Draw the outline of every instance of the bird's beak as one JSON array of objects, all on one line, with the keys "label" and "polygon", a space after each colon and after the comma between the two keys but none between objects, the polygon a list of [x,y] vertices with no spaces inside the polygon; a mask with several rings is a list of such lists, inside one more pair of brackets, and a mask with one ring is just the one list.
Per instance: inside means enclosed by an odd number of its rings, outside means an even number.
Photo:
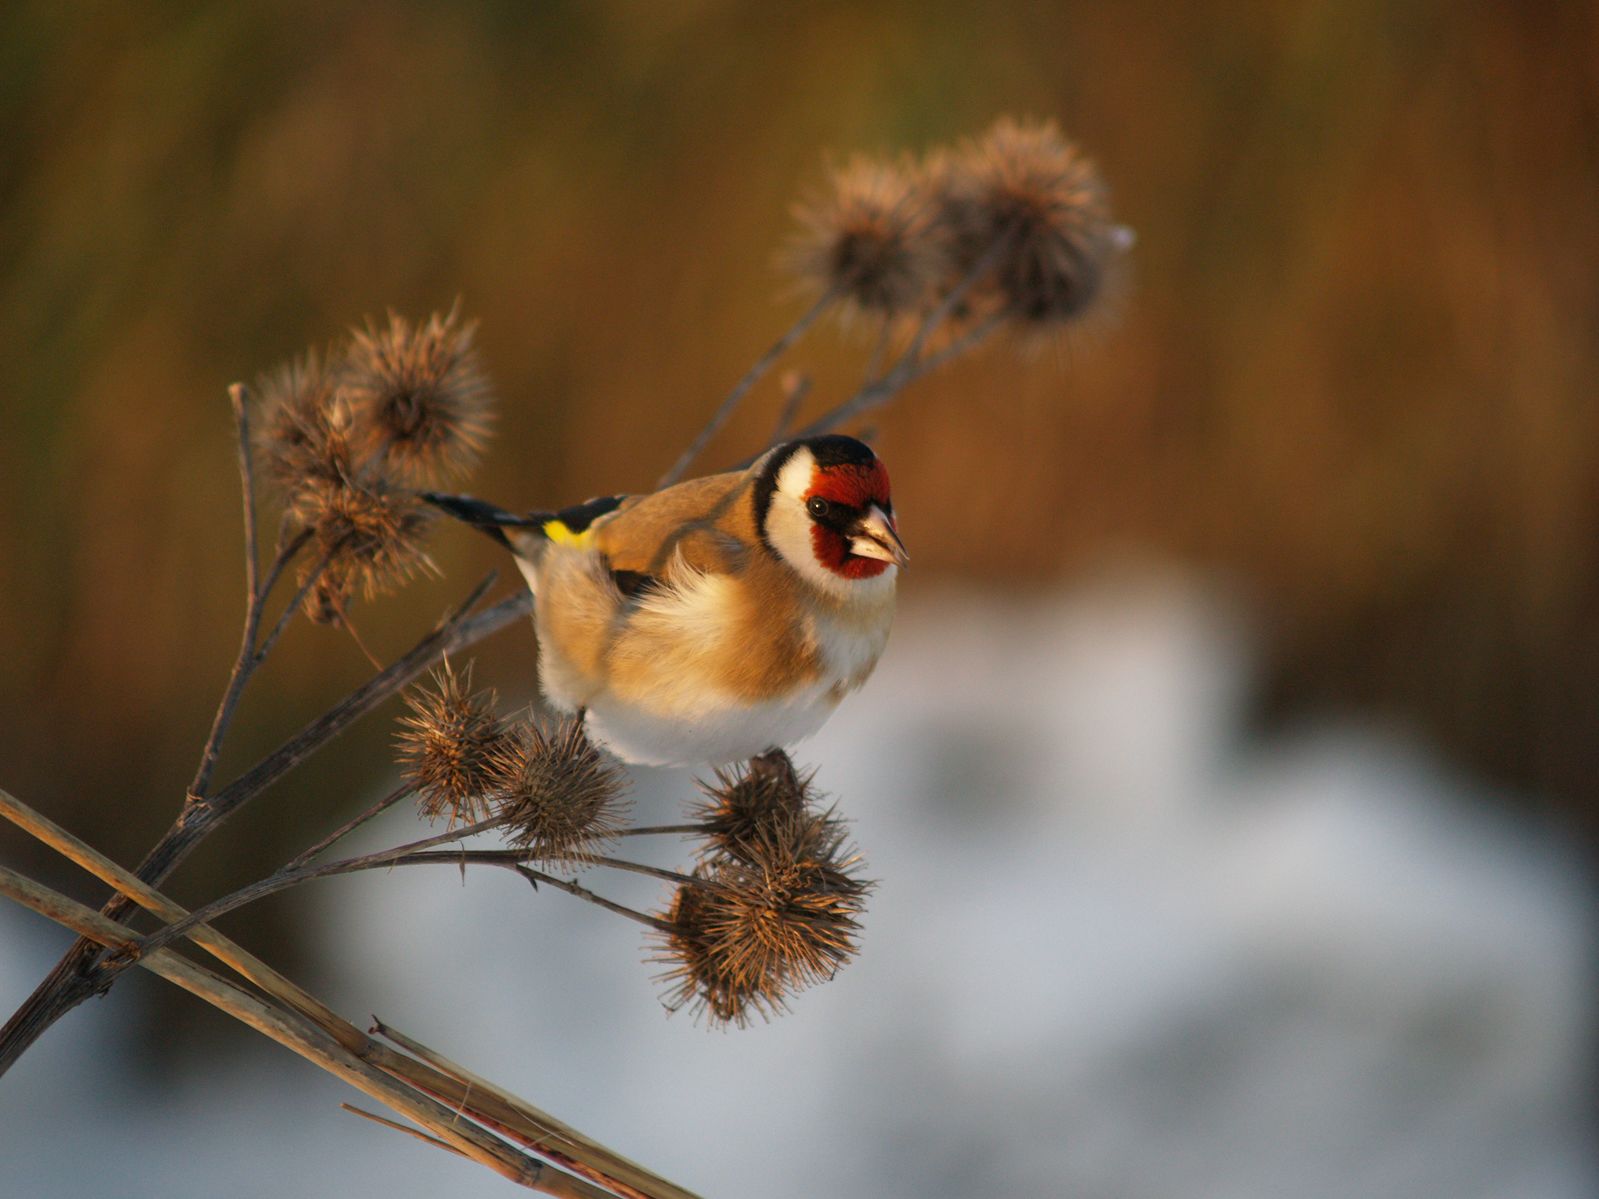
[{"label": "bird's beak", "polygon": [[850,552],[856,556],[884,560],[902,568],[908,564],[909,559],[907,551],[894,526],[893,520],[876,505],[872,505],[850,531]]}]

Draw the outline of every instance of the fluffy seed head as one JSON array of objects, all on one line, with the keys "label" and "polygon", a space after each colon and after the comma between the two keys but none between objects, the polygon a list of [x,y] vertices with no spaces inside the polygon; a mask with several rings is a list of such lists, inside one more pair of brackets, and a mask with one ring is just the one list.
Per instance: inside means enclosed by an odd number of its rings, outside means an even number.
[{"label": "fluffy seed head", "polygon": [[625,774],[589,740],[580,721],[568,719],[549,734],[531,720],[507,744],[497,766],[504,786],[496,801],[497,815],[503,820],[507,839],[512,845],[530,851],[537,860],[567,864],[592,861],[604,843],[616,837],[625,824]]},{"label": "fluffy seed head", "polygon": [[501,784],[500,762],[510,735],[495,711],[496,697],[491,690],[471,692],[471,666],[458,675],[447,660],[432,675],[432,686],[411,689],[405,696],[411,712],[401,720],[396,742],[404,774],[417,791],[419,811],[431,822],[446,814],[451,824],[479,822],[488,815],[493,796]]},{"label": "fluffy seed head", "polygon": [[391,313],[387,327],[372,325],[354,331],[340,374],[340,391],[354,412],[363,452],[379,460],[407,482],[422,484],[440,475],[460,475],[476,464],[491,430],[493,394],[473,343],[475,324],[463,324],[454,310],[442,317],[437,314],[414,326],[402,317]]},{"label": "fluffy seed head", "polygon": [[1005,243],[987,284],[973,294],[974,307],[989,301],[1014,320],[1037,325],[1064,323],[1082,314],[1101,293],[1108,269],[1130,241],[1130,232],[1112,222],[1106,189],[1095,167],[1052,121],[1022,123],[1003,117],[982,137],[938,158],[931,168],[941,200],[941,217],[951,235],[955,280],[967,275],[1000,242]]},{"label": "fluffy seed head", "polygon": [[795,215],[801,226],[788,254],[789,265],[795,274],[821,291],[837,290],[855,311],[886,316],[899,315],[921,306],[946,268],[944,249],[939,239],[932,199],[919,170],[909,162],[892,163],[858,156],[833,174],[830,188],[796,207]]}]

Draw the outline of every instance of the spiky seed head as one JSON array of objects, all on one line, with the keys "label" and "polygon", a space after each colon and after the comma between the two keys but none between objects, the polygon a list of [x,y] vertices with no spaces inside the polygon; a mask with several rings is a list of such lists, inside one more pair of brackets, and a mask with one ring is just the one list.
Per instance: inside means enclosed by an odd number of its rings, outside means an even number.
[{"label": "spiky seed head", "polygon": [[742,858],[741,844],[756,837],[764,827],[792,819],[807,811],[811,775],[801,776],[786,753],[778,748],[750,760],[745,766],[716,770],[714,783],[697,781],[706,798],[696,805],[692,813],[707,835],[703,853]]},{"label": "spiky seed head", "polygon": [[783,978],[792,990],[828,979],[855,954],[858,920],[872,885],[856,876],[862,860],[846,848],[844,833],[830,815],[806,814],[763,828],[753,840],[744,844],[744,858],[720,864],[716,877],[723,885],[724,902],[718,904],[708,925],[728,970],[738,976]]},{"label": "spiky seed head", "polygon": [[729,971],[710,929],[719,897],[719,885],[711,878],[712,868],[703,866],[696,868],[693,881],[678,885],[668,910],[662,916],[670,929],[650,934],[654,943],[649,959],[666,967],[657,977],[664,987],[662,1003],[670,1012],[687,1008],[696,1019],[703,1018],[712,1025],[746,1027],[753,1015],[768,1019],[786,1010],[786,991],[780,980],[737,975]]},{"label": "spiky seed head", "polygon": [[256,442],[270,480],[282,491],[287,506],[293,511],[301,489],[348,477],[355,465],[349,438],[349,410],[339,397],[334,370],[314,351],[285,363],[258,382],[262,419],[256,428]]},{"label": "spiky seed head", "polygon": [[321,565],[322,570],[306,599],[306,615],[318,623],[342,624],[349,600],[358,589],[366,599],[391,591],[421,571],[434,569],[423,547],[433,514],[415,496],[381,479],[372,478],[360,483],[328,483],[302,489],[295,514],[312,528],[311,552],[302,556],[299,575],[302,586]]},{"label": "spiky seed head", "polygon": [[855,312],[897,317],[921,306],[946,268],[945,248],[940,240],[932,197],[918,168],[908,160],[893,162],[857,156],[834,172],[829,187],[794,208],[801,228],[788,250],[788,266],[798,277],[822,292],[837,291]]},{"label": "spiky seed head", "polygon": [[1111,219],[1107,190],[1096,168],[1052,121],[1020,122],[1005,116],[978,139],[965,143],[957,153],[938,156],[929,169],[941,199],[941,219],[951,235],[953,279],[960,279],[977,266],[998,242],[1005,244],[987,282],[973,294],[973,307],[980,308],[986,298],[1012,319],[1037,326],[1063,323],[1081,315],[1100,296],[1108,270],[1130,242],[1130,233]]},{"label": "spiky seed head", "polygon": [[405,777],[416,790],[420,813],[431,822],[446,815],[450,823],[473,823],[486,818],[502,780],[500,762],[510,735],[495,709],[496,699],[493,690],[471,691],[471,666],[458,673],[446,659],[431,675],[431,686],[420,686],[405,692],[409,714],[401,718],[396,741],[400,763]]},{"label": "spiky seed head", "polygon": [[680,885],[665,919],[672,928],[658,937],[655,959],[667,964],[665,1005],[674,1010],[686,1006],[716,1024],[747,1024],[752,1014],[768,1018],[785,1010],[789,995],[831,977],[857,952],[858,919],[871,884],[857,877],[860,858],[847,850],[837,821],[829,814],[805,813],[765,824],[744,846],[742,859],[720,858],[700,864],[691,882]]},{"label": "spiky seed head", "polygon": [[475,465],[490,435],[493,413],[493,393],[474,344],[475,324],[461,322],[457,309],[415,325],[391,312],[387,327],[370,324],[352,332],[350,345],[340,372],[340,389],[355,415],[363,453],[376,458],[407,482],[419,484],[462,474]]},{"label": "spiky seed head", "polygon": [[516,847],[527,850],[534,859],[552,863],[581,864],[592,861],[606,842],[615,838],[626,824],[625,773],[589,740],[579,719],[566,719],[549,733],[530,719],[506,745],[499,767],[503,786],[496,800],[496,814],[503,820],[507,840]]}]

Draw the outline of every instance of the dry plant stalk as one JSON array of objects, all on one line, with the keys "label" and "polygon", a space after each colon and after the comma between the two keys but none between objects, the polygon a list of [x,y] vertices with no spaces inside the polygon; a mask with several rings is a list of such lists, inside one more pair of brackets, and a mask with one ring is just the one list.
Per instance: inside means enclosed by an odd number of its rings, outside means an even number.
[{"label": "dry plant stalk", "polygon": [[[463,475],[480,460],[493,427],[493,392],[474,345],[474,327],[453,310],[414,324],[392,313],[386,324],[369,322],[325,354],[307,354],[263,378],[258,402],[242,384],[230,388],[244,507],[246,608],[240,647],[177,818],[135,871],[122,869],[1,790],[0,813],[113,888],[113,897],[96,913],[0,867],[0,892],[77,932],[80,938],[0,1033],[0,1074],[53,1022],[135,964],[160,974],[344,1079],[426,1131],[353,1109],[551,1195],[691,1198],[687,1193],[389,1027],[363,1032],[220,934],[208,922],[258,898],[322,877],[407,864],[498,867],[636,921],[646,929],[670,1009],[686,1007],[707,1023],[740,1025],[783,1012],[794,993],[831,978],[852,957],[870,883],[838,817],[779,749],[702,784],[706,797],[685,825],[629,827],[623,771],[586,738],[580,718],[546,730],[530,715],[508,718],[448,660],[531,609],[527,592],[480,609],[492,575],[403,655],[226,786],[214,786],[215,766],[246,689],[296,615],[351,630],[351,605],[388,593],[431,565],[424,546],[431,522],[417,490]],[[1095,169],[1052,123],[1002,120],[981,137],[916,158],[853,158],[801,206],[786,262],[817,298],[741,377],[659,483],[679,479],[773,367],[828,314],[879,330],[859,386],[791,435],[810,390],[806,375],[789,371],[771,443],[831,431],[884,405],[907,386],[1010,327],[1032,337],[1077,319],[1093,305],[1131,236],[1111,221],[1106,190]],[[187,913],[156,890],[191,850],[250,800],[431,667],[432,685],[412,691],[397,739],[401,785],[264,877]],[[408,795],[445,831],[361,857],[317,861],[339,840]],[[671,886],[665,910],[646,914],[615,902],[571,877],[580,868],[645,873]],[[696,838],[695,865],[685,873],[637,863],[609,852],[621,838],[655,834]],[[257,542],[256,458],[281,499],[280,536],[264,570]],[[247,985],[176,956],[172,943],[189,939]],[[164,921],[156,932],[140,937],[126,923],[138,906]],[[501,849],[460,844],[476,834],[499,834]],[[291,573],[297,590],[285,600],[276,593]]]}]

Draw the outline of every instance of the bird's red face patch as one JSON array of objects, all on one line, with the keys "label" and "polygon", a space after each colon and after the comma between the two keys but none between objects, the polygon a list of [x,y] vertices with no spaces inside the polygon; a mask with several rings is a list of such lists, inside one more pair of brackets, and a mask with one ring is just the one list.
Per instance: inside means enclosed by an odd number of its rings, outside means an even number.
[{"label": "bird's red face patch", "polygon": [[[819,468],[814,472],[811,487],[805,496],[806,502],[818,497],[845,510],[861,511],[874,504],[886,511],[891,510],[889,477],[880,460],[865,464],[843,464]],[[840,576],[850,579],[865,579],[879,576],[891,564],[881,559],[851,554],[848,535],[832,524],[815,521],[811,527],[813,550],[818,562]]]},{"label": "bird's red face patch", "polygon": [[813,473],[812,486],[804,498],[820,497],[848,508],[862,509],[874,503],[886,509],[890,503],[890,486],[886,468],[880,460],[866,464],[845,464],[819,468]]}]

